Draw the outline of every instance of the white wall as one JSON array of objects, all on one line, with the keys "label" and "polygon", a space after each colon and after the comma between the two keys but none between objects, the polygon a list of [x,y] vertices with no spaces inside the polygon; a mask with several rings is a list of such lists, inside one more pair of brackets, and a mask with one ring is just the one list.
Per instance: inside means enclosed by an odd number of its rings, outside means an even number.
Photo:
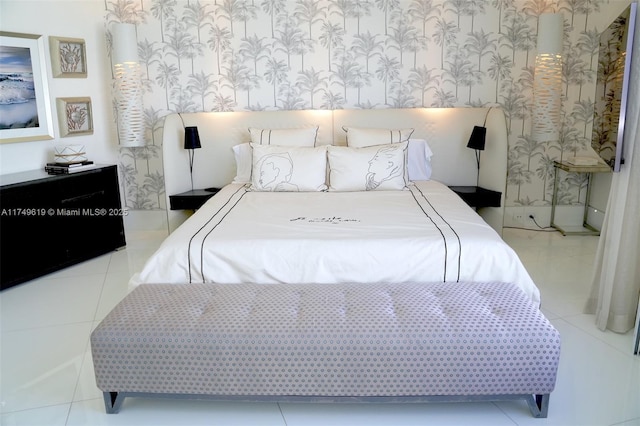
[{"label": "white wall", "polygon": [[[0,144],[0,174],[5,174],[42,168],[47,161],[53,161],[53,146],[68,144],[84,144],[89,158],[97,163],[117,163],[117,140],[112,118],[110,89],[111,78],[106,46],[104,23],[104,2],[99,0],[0,0],[0,27],[1,31],[36,34],[45,36],[46,64],[55,137],[53,140]],[[49,51],[49,36],[76,38],[85,39],[86,45],[88,78],[52,78],[51,62]],[[60,137],[55,101],[56,97],[86,97],[90,97],[92,103],[94,134],[68,137]]]}]

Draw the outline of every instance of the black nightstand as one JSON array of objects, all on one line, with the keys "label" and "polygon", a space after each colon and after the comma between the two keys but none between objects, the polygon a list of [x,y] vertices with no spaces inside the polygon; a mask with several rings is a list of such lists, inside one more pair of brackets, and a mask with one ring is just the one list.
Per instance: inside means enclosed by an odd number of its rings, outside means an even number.
[{"label": "black nightstand", "polygon": [[501,192],[486,189],[476,186],[449,186],[449,188],[462,198],[468,205],[475,208],[490,207],[501,207]]},{"label": "black nightstand", "polygon": [[170,200],[170,210],[195,210],[201,207],[205,202],[219,191],[219,188],[208,188],[206,189],[198,189],[187,191],[182,193],[169,196]]}]

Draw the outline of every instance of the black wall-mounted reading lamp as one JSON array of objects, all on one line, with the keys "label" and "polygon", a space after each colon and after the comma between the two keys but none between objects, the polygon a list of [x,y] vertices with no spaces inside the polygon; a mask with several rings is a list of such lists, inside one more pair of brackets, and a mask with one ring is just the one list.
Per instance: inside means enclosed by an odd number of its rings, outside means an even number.
[{"label": "black wall-mounted reading lamp", "polygon": [[201,144],[198,130],[197,126],[185,126],[184,122],[181,115],[179,114],[185,132],[184,137],[184,149],[189,151],[189,161],[191,184],[191,188],[193,191],[193,169],[195,150],[201,148]]},{"label": "black wall-mounted reading lamp", "polygon": [[475,150],[476,155],[477,167],[477,186],[479,183],[480,157],[481,151],[485,150],[486,138],[486,124],[487,118],[492,108],[491,106],[486,113],[484,121],[483,126],[474,126],[470,137],[468,142],[467,147]]}]

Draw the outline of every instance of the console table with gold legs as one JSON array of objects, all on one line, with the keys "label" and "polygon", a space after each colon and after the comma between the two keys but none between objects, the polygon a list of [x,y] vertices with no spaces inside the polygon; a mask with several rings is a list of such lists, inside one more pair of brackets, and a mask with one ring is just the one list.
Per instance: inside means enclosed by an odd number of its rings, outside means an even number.
[{"label": "console table with gold legs", "polygon": [[[554,161],[554,186],[552,202],[551,219],[550,225],[562,233],[562,235],[600,235],[600,231],[587,223],[589,202],[590,201],[592,177],[594,173],[612,172],[610,166],[600,163],[596,165],[581,166],[562,161],[563,162]],[[568,173],[588,173],[587,189],[582,225],[576,226],[559,225],[555,223],[555,213],[557,202],[557,197],[559,178],[558,169]]]}]

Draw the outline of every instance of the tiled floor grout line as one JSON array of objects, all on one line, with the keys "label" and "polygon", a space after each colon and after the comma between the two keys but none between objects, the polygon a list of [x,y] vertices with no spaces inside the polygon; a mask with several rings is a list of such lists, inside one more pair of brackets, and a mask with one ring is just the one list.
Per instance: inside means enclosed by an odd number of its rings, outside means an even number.
[{"label": "tiled floor grout line", "polygon": [[68,424],[74,402],[75,402],[79,384],[82,377],[82,372],[88,356],[90,345],[90,336],[93,329],[93,325],[96,321],[97,314],[99,309],[107,279],[109,268],[112,262],[112,255],[110,255],[106,270],[103,276],[101,289],[96,301],[96,304],[91,322],[91,326],[89,330],[89,334],[86,338],[86,341],[82,359],[76,380],[72,396],[67,413],[65,424],[66,426]]}]

